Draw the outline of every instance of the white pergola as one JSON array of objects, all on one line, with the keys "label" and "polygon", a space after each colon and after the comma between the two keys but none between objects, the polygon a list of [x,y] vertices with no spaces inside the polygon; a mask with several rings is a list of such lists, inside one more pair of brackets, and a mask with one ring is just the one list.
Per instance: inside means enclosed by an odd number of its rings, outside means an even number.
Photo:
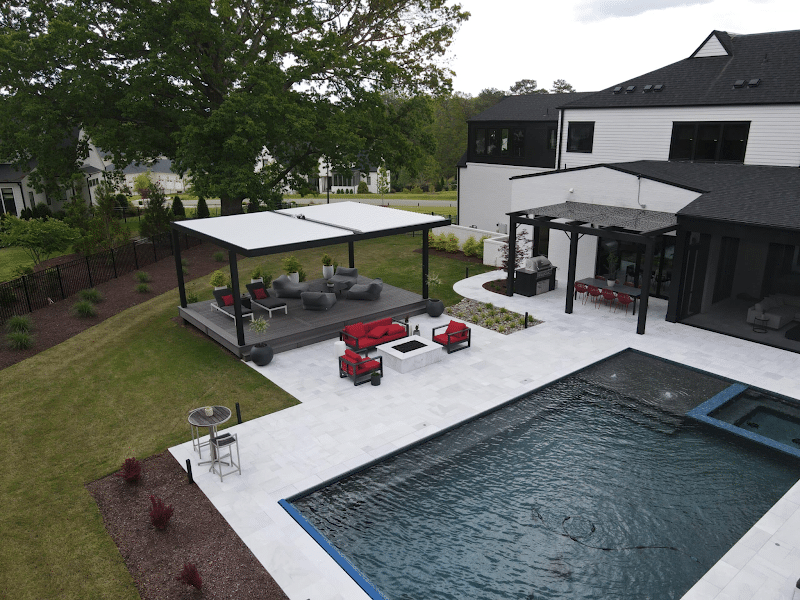
[{"label": "white pergola", "polygon": [[[186,221],[172,222],[173,243],[181,306],[186,309],[187,305],[178,235],[182,233],[203,239],[228,250],[231,279],[234,289],[239,289],[237,255],[252,257],[299,250],[347,242],[349,250],[349,267],[355,267],[354,242],[422,230],[422,298],[428,298],[428,229],[451,224],[450,220],[443,217],[353,202],[336,203]],[[244,346],[244,333],[239,294],[233,294],[238,344]]]}]

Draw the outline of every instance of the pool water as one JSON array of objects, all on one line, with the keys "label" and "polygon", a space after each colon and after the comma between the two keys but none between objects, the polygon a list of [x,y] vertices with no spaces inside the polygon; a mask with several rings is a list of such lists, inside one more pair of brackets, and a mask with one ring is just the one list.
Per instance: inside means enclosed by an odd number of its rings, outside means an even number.
[{"label": "pool water", "polygon": [[[641,386],[641,377],[647,376],[639,355],[634,362],[616,358],[552,384],[498,410],[290,503],[389,600],[509,599],[679,599],[800,477],[800,462],[752,445],[743,446],[735,438],[702,424],[684,420],[667,403],[658,405],[653,385]],[[625,378],[633,375],[648,398],[640,404],[623,390]],[[724,387],[729,383],[704,380],[699,386]],[[691,388],[682,378],[678,387]],[[627,372],[625,362],[637,364]],[[708,395],[691,400],[696,405]]]},{"label": "pool water", "polygon": [[767,438],[791,448],[796,449],[800,448],[800,404],[790,399],[781,397],[764,391],[748,388],[709,413],[709,417],[731,424],[742,429]]}]

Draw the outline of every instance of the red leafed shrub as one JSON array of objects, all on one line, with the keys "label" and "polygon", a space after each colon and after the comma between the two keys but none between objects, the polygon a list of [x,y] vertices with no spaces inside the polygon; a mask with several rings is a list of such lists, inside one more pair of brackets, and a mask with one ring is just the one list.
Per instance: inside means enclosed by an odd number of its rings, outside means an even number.
[{"label": "red leafed shrub", "polygon": [[194,563],[186,563],[181,572],[175,579],[186,585],[190,585],[200,590],[202,586],[202,579]]},{"label": "red leafed shrub", "polygon": [[158,529],[162,530],[166,528],[174,510],[172,505],[167,506],[161,499],[151,495],[150,498],[152,506],[150,513],[151,523]]},{"label": "red leafed shrub", "polygon": [[135,483],[139,481],[142,469],[141,464],[134,456],[125,460],[122,466],[122,471],[115,473],[115,475],[123,478],[127,483]]}]

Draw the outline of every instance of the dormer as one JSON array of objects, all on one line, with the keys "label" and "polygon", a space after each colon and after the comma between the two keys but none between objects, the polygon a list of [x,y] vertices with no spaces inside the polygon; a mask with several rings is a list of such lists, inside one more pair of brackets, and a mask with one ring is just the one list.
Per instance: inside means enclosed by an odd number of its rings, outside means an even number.
[{"label": "dormer", "polygon": [[730,45],[729,43],[730,37],[728,33],[714,30],[689,58],[698,58],[722,56],[730,56],[731,52],[729,51]]}]

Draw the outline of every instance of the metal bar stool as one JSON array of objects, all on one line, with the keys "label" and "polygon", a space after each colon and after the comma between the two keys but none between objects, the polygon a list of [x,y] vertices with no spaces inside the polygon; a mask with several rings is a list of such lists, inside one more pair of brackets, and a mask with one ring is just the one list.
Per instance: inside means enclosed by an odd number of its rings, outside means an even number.
[{"label": "metal bar stool", "polygon": [[193,410],[188,411],[187,419],[190,425],[192,437],[193,450],[197,451],[200,458],[202,458],[202,446],[209,446],[209,441],[200,442],[202,437],[203,437],[200,433],[200,426],[197,425],[189,418],[196,409],[191,409]]},{"label": "metal bar stool", "polygon": [[[221,482],[226,475],[238,472],[241,476],[241,469],[238,442],[238,438],[236,434],[224,433],[226,434],[210,438],[212,459],[210,468],[215,473],[219,474]],[[234,462],[232,450],[235,445],[237,457]],[[223,465],[231,468],[226,473],[223,469]],[[223,453],[227,449],[227,454]],[[228,459],[226,463],[224,459]]]}]

